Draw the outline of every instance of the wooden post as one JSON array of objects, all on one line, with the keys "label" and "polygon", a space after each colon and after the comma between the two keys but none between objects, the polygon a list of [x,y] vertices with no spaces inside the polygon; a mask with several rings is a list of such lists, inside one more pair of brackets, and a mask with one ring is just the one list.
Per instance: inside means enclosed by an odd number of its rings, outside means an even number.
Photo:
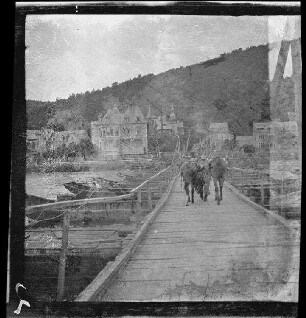
[{"label": "wooden post", "polygon": [[260,185],[261,201],[261,205],[264,206],[264,184],[263,175],[260,175]]},{"label": "wooden post", "polygon": [[152,203],[152,195],[149,182],[148,183],[147,187],[148,197],[148,205],[150,210],[154,209],[153,208]]},{"label": "wooden post", "polygon": [[159,200],[162,196],[163,191],[162,186],[162,180],[160,180],[158,184],[159,192]]},{"label": "wooden post", "polygon": [[106,204],[106,209],[107,219],[109,219],[109,216],[111,208],[111,204],[109,203]]},{"label": "wooden post", "polygon": [[140,188],[137,192],[137,199],[136,204],[137,214],[140,214],[141,212],[141,190]]},{"label": "wooden post", "polygon": [[58,285],[57,290],[57,301],[61,301],[63,297],[64,293],[65,275],[66,264],[66,260],[68,248],[68,239],[70,220],[70,211],[68,210],[64,215],[63,225],[62,232],[62,246],[59,263]]},{"label": "wooden post", "polygon": [[282,173],[281,188],[281,194],[280,198],[281,206],[281,213],[283,213],[283,203],[284,199],[283,201],[284,190],[284,186],[283,171]]}]

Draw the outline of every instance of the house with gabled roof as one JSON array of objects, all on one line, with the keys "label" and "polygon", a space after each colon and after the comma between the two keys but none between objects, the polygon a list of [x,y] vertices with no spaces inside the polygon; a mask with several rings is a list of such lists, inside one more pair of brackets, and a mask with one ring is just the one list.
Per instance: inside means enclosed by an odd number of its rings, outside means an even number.
[{"label": "house with gabled roof", "polygon": [[122,114],[115,105],[113,108],[107,110],[106,114],[103,116],[99,116],[98,121],[91,122],[91,136],[92,142],[100,155],[100,157],[111,158],[115,158],[127,155],[142,155],[147,154],[147,121],[138,106],[129,106]]}]

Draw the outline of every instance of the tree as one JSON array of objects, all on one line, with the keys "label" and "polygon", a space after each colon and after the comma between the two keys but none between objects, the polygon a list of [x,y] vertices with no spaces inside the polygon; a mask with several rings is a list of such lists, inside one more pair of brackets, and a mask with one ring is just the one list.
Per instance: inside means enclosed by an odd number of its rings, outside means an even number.
[{"label": "tree", "polygon": [[243,145],[244,152],[247,153],[255,153],[256,149],[253,145],[245,145],[244,147]]},{"label": "tree", "polygon": [[77,151],[86,161],[86,156],[87,156],[91,155],[95,153],[95,150],[93,145],[90,139],[88,138],[84,139],[81,139],[79,143],[77,145]]},{"label": "tree", "polygon": [[58,110],[53,117],[48,120],[47,127],[48,128],[54,129],[56,131],[73,130],[82,129],[84,126],[85,122],[83,118],[79,112],[70,110]]}]

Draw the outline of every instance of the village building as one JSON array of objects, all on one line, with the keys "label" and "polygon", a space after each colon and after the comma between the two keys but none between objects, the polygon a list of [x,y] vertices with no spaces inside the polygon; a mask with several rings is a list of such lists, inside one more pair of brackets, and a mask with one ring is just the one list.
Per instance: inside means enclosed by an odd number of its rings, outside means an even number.
[{"label": "village building", "polygon": [[226,140],[230,141],[232,138],[232,134],[230,134],[227,123],[211,123],[209,129],[209,133],[207,137],[208,142],[211,146],[215,146],[215,150],[216,149],[222,150],[221,149],[225,141]]},{"label": "village building", "polygon": [[275,146],[273,143],[273,138],[271,130],[271,122],[261,122],[259,123],[253,123],[253,130],[254,146],[257,148],[264,148],[268,149],[273,147]]},{"label": "village building", "polygon": [[128,107],[124,113],[120,113],[116,105],[113,109],[108,109],[105,115],[99,117],[98,121],[91,122],[91,139],[101,158],[115,158],[127,155],[142,155],[147,154],[147,121],[138,106],[134,106]]},{"label": "village building", "polygon": [[173,105],[172,104],[171,110],[169,115],[165,114],[163,114],[157,117],[152,114],[151,113],[151,109],[149,108],[148,114],[146,118],[149,120],[153,120],[157,131],[161,131],[161,130],[170,132],[176,134],[184,134],[184,126],[182,121],[177,120]]},{"label": "village building", "polygon": [[239,147],[244,147],[242,146],[252,145],[254,144],[254,140],[252,135],[250,136],[236,136],[236,140],[238,148]]},{"label": "village building", "polygon": [[279,149],[282,147],[290,147],[295,145],[297,136],[297,123],[293,121],[279,122],[281,121],[272,121],[274,122],[254,123],[253,128],[254,146],[258,148],[266,148],[271,149],[275,148]]},{"label": "village building", "polygon": [[27,136],[26,140],[27,148],[27,152],[32,154],[37,153],[41,153],[47,150],[54,150],[59,147],[63,145],[67,146],[72,143],[73,144],[77,144],[83,139],[89,138],[85,130],[79,130],[59,131],[55,131],[52,129],[46,129],[44,128],[40,130],[27,130]]},{"label": "village building", "polygon": [[40,134],[40,130],[27,130],[26,140],[27,152],[29,153],[33,153],[37,152],[38,148],[39,138]]}]

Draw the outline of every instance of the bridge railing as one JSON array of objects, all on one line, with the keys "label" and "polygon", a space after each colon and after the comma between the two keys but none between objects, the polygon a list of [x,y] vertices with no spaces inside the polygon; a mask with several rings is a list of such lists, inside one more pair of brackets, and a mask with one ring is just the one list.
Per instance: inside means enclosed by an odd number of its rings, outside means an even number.
[{"label": "bridge railing", "polygon": [[280,201],[280,213],[285,207],[286,198],[292,194],[297,194],[300,190],[301,183],[298,177],[290,179],[285,177],[279,178],[271,177],[270,171],[264,170],[244,169],[233,167],[229,168],[227,178],[228,182],[234,186],[256,203],[268,209],[275,208],[275,198],[271,198],[271,191],[276,194]]},{"label": "bridge railing", "polygon": [[[74,218],[83,216],[84,220],[90,216],[93,219],[119,219],[125,216],[136,222],[142,219],[144,213],[148,213],[153,210],[155,206],[165,191],[168,185],[178,172],[178,167],[174,164],[171,165],[145,180],[139,185],[132,189],[128,194],[110,197],[101,197],[76,200],[63,201],[27,207],[26,210],[26,216],[30,218],[32,217],[38,219],[37,222],[53,219],[62,219],[62,239],[61,246],[53,247],[54,251],[60,251],[60,255],[57,294],[57,300],[62,300],[64,292],[66,259],[68,252],[69,230],[70,224]],[[35,247],[33,252],[36,254],[40,252],[40,248]],[[28,248],[26,243],[26,251],[31,253]]]}]

